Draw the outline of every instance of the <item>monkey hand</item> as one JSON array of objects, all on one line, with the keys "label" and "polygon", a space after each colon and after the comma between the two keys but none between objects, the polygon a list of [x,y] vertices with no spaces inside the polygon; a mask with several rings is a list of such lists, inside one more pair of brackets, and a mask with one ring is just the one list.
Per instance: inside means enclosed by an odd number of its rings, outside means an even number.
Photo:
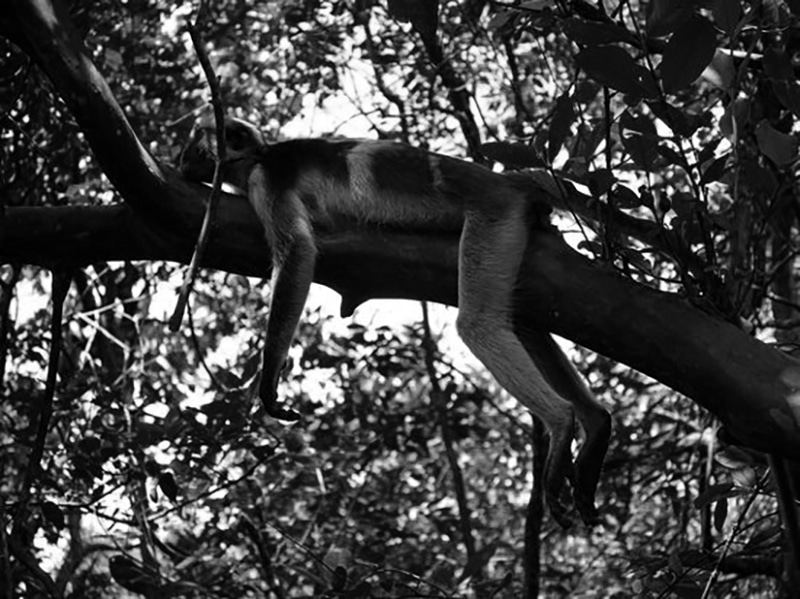
[{"label": "monkey hand", "polygon": [[299,420],[301,416],[299,412],[290,408],[284,406],[274,398],[269,401],[262,397],[263,404],[266,412],[268,415],[274,418],[287,421],[295,421]]},{"label": "monkey hand", "polygon": [[300,414],[296,411],[290,408],[284,407],[283,402],[278,401],[278,393],[277,391],[279,374],[277,370],[271,369],[265,367],[262,371],[260,381],[258,387],[258,393],[267,414],[274,418],[287,421],[296,421],[300,419]]},{"label": "monkey hand", "polygon": [[300,419],[301,415],[295,410],[283,406],[276,402],[272,402],[271,404],[264,402],[265,411],[272,417],[277,419],[289,421],[296,421]]},{"label": "monkey hand", "polygon": [[290,408],[286,408],[279,405],[274,404],[271,406],[265,406],[266,411],[271,417],[282,420],[291,421],[295,421],[299,420],[301,416],[297,411]]},{"label": "monkey hand", "polygon": [[277,419],[288,421],[296,421],[300,419],[301,415],[295,410],[285,407],[277,400],[277,394],[276,390],[266,391],[262,388],[260,395],[266,413],[270,416]]}]

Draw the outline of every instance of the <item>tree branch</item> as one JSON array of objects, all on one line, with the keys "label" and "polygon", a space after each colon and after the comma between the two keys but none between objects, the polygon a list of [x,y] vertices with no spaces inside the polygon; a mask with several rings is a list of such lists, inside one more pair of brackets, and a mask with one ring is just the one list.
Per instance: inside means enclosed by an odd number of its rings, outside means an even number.
[{"label": "tree branch", "polygon": [[[754,448],[793,459],[800,454],[800,364],[731,325],[707,315],[676,296],[643,287],[573,251],[556,234],[541,232],[532,237],[519,279],[517,325],[554,332],[633,367],[686,394],[720,418],[734,438]],[[18,26],[42,69],[49,74],[85,132],[99,162],[129,207],[10,208],[0,222],[0,261],[76,266],[103,259],[152,259],[188,261],[202,217],[201,188],[184,183],[172,170],[154,162],[133,134],[113,96],[94,66],[62,7],[47,0],[12,0],[0,5],[0,21]],[[344,313],[370,298],[405,298],[455,304],[457,281],[457,235],[403,232],[383,228],[366,231],[356,223],[344,224],[335,230],[319,230],[320,255],[315,280],[343,294]],[[212,233],[205,266],[247,274],[267,274],[271,257],[252,212],[244,199],[227,197],[221,202],[217,227]]]},{"label": "tree branch", "polygon": [[[702,312],[679,297],[641,286],[571,250],[556,233],[542,232],[532,236],[519,280],[517,318],[519,326],[551,331],[633,367],[687,395],[718,416],[737,440],[755,448],[793,459],[800,450],[797,400],[800,383],[800,364],[730,324]],[[78,266],[97,260],[159,259],[186,262],[190,258],[193,238],[202,218],[203,204],[196,199],[201,190],[175,179],[170,197],[187,230],[169,234],[139,218],[128,207],[12,208],[0,222],[0,261]],[[370,298],[403,298],[457,304],[457,235],[417,234],[386,229],[364,230],[355,224],[319,233],[320,257],[314,280],[342,293],[344,313]],[[245,198],[226,196],[221,203],[204,266],[242,274],[267,276],[271,256]]]},{"label": "tree branch", "polygon": [[166,207],[150,201],[162,198],[167,190],[158,164],[145,149],[133,131],[107,83],[95,66],[79,34],[62,2],[46,0],[8,0],[0,3],[0,20],[15,31],[14,39],[19,41],[53,83],[83,131],[101,168],[126,201],[135,203],[147,214],[159,214]]}]

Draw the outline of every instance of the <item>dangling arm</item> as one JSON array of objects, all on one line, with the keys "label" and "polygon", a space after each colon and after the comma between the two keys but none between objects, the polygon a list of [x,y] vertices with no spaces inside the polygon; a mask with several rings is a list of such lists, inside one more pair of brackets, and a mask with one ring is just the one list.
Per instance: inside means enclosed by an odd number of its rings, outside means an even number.
[{"label": "dangling arm", "polygon": [[266,238],[273,252],[273,266],[270,309],[268,319],[259,392],[266,411],[271,416],[286,420],[295,420],[299,418],[298,412],[279,406],[277,399],[277,388],[280,376],[302,313],[313,277],[316,258],[316,251],[310,219],[306,209],[297,194],[291,191],[280,194],[271,190],[267,170],[259,163],[253,169],[248,179],[248,197],[264,229]]}]

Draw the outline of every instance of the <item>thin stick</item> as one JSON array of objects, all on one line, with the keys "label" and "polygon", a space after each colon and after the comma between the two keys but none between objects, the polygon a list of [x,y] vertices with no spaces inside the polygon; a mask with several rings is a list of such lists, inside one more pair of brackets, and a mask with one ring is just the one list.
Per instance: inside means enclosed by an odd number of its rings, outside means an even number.
[{"label": "thin stick", "polygon": [[212,187],[201,228],[188,271],[185,276],[174,312],[169,321],[169,329],[174,332],[178,330],[182,321],[200,264],[207,248],[211,224],[221,196],[221,165],[225,159],[225,146],[224,113],[219,84],[201,40],[197,31],[205,12],[206,7],[205,2],[201,2],[197,18],[194,25],[188,23],[188,30],[210,88],[216,126],[217,150],[217,157],[213,179]]}]

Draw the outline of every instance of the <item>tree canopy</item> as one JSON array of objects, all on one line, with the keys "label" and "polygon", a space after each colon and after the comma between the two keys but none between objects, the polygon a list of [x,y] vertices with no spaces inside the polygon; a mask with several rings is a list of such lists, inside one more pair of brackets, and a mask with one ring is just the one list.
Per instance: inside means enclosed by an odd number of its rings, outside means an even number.
[{"label": "tree canopy", "polygon": [[600,486],[602,526],[559,531],[543,514],[538,477],[542,432],[480,372],[455,359],[426,302],[456,304],[456,235],[353,227],[321,231],[317,281],[340,293],[345,315],[375,297],[418,300],[420,319],[399,328],[342,325],[324,309],[308,311],[284,388],[306,417],[292,428],[262,418],[251,398],[265,303],[258,279],[269,274],[270,254],[248,205],[240,196],[223,197],[187,319],[179,334],[168,332],[165,313],[196,241],[208,190],[183,180],[174,166],[197,110],[209,100],[207,84],[186,31],[199,6],[155,1],[10,0],[0,7],[2,102],[0,185],[0,418],[3,443],[2,594],[10,596],[119,596],[120,587],[147,597],[454,596],[789,596],[800,575],[794,460],[800,449],[800,363],[793,358],[797,327],[797,119],[799,111],[797,2],[649,2],[286,0],[259,5],[229,1],[209,3],[196,28],[215,70],[226,108],[277,138],[331,134],[394,139],[517,172],[555,212],[556,231],[533,234],[518,282],[515,324],[577,342],[570,355],[615,417],[613,443]]}]

